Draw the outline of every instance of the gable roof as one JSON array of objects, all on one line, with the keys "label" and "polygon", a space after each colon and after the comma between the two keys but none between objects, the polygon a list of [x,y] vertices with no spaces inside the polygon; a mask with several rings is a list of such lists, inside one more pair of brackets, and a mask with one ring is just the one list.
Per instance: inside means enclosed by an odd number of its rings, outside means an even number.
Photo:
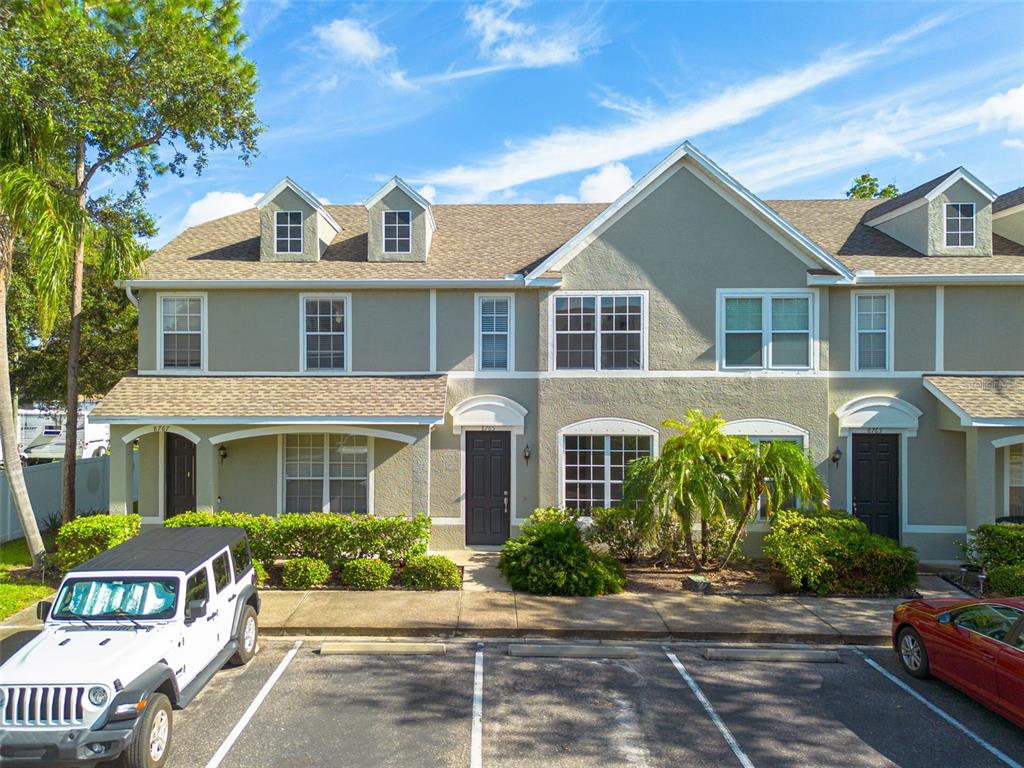
[{"label": "gable roof", "polygon": [[961,179],[966,182],[991,201],[996,199],[996,194],[987,186],[965,168],[961,166],[937,177],[893,198],[876,205],[864,214],[868,225],[873,226],[899,215],[908,210],[929,202]]},{"label": "gable roof", "polygon": [[436,225],[432,211],[432,204],[424,197],[396,175],[366,200],[363,204],[366,209],[370,208],[381,200],[389,193],[396,188],[401,190],[422,208],[425,212],[432,231],[436,231]]},{"label": "gable roof", "polygon": [[550,271],[559,271],[604,231],[625,214],[648,190],[681,167],[681,163],[688,158],[724,190],[732,194],[748,207],[736,206],[751,218],[773,230],[790,249],[810,266],[836,273],[850,280],[854,276],[843,264],[780,216],[760,199],[699,151],[687,140],[632,186],[628,190],[557,250],[530,271],[526,277],[527,284]]},{"label": "gable roof", "polygon": [[972,376],[928,375],[923,378],[923,386],[960,418],[962,425],[1017,426],[1024,425],[1024,376]]},{"label": "gable roof", "polygon": [[993,202],[992,209],[994,215],[998,213],[1011,210],[1020,206],[1024,205],[1024,186],[1023,186],[998,196]]},{"label": "gable roof", "polygon": [[337,232],[341,232],[341,227],[330,214],[319,200],[305,190],[292,179],[287,176],[283,178],[255,204],[256,209],[260,209],[276,198],[278,194],[286,188],[291,190],[324,217],[328,224]]}]

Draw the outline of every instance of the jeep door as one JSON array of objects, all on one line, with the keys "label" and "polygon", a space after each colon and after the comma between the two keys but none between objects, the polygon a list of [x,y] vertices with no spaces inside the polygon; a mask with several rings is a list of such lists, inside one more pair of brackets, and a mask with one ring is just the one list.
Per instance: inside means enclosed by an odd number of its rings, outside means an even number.
[{"label": "jeep door", "polygon": [[211,600],[211,610],[209,617],[215,629],[218,650],[223,648],[231,639],[238,588],[233,577],[228,549],[225,549],[210,561],[213,577],[213,596]]},{"label": "jeep door", "polygon": [[217,643],[216,618],[211,619],[211,614],[216,610],[213,606],[209,563],[205,563],[187,577],[184,603],[183,652],[184,668],[178,679],[180,689],[188,684],[206,667],[221,650]]}]

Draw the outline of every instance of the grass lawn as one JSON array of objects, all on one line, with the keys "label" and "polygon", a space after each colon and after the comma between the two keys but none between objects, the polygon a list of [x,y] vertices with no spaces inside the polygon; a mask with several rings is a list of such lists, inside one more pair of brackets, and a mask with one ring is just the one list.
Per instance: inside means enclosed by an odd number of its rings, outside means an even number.
[{"label": "grass lawn", "polygon": [[48,584],[30,580],[10,574],[12,569],[21,569],[31,565],[31,559],[25,540],[20,539],[0,544],[0,620],[4,619],[24,608],[52,594],[54,588]]}]

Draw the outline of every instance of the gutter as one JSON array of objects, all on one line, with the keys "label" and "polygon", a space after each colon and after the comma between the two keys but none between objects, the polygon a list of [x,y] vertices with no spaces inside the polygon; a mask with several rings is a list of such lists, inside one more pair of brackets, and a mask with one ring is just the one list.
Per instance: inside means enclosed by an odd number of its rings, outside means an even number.
[{"label": "gutter", "polygon": [[548,278],[535,280],[526,285],[525,276],[517,274],[498,279],[323,279],[253,279],[175,280],[139,279],[118,282],[129,292],[129,298],[137,305],[137,299],[130,293],[134,289],[158,289],[162,290],[183,289],[191,290],[202,289],[278,289],[282,288],[302,290],[353,289],[462,289],[469,288],[492,289],[507,289],[546,287],[558,287],[562,282],[557,278]]},{"label": "gutter", "polygon": [[809,275],[807,285],[812,286],[839,285],[924,285],[991,284],[1024,284],[1024,273],[986,274],[910,274],[880,275],[872,274],[856,274],[853,280],[836,279],[832,276]]}]

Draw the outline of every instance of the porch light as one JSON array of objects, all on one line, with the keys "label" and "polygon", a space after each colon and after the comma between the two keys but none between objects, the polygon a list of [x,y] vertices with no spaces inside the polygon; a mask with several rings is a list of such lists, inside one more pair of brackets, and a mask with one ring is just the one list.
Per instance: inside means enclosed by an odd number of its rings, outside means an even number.
[{"label": "porch light", "polygon": [[843,454],[840,448],[836,447],[832,453],[830,457],[831,461],[837,465],[841,459]]},{"label": "porch light", "polygon": [[218,449],[218,453],[219,457],[222,462],[227,458],[228,452],[226,446],[222,444]]},{"label": "porch light", "polygon": [[524,460],[528,465],[532,452],[528,443],[523,450],[523,456]]}]

